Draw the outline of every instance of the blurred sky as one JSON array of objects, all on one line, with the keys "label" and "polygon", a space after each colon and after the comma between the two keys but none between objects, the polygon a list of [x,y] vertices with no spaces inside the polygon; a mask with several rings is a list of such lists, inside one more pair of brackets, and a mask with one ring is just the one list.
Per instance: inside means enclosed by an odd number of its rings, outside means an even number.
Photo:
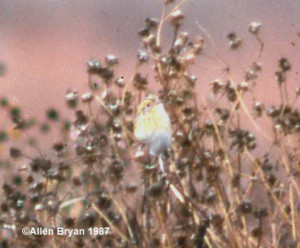
[{"label": "blurred sky", "polygon": [[[87,85],[86,62],[91,58],[103,59],[106,54],[114,54],[119,57],[121,63],[117,73],[128,78],[132,75],[136,59],[136,50],[141,49],[140,40],[136,33],[143,26],[143,22],[146,17],[160,17],[164,0],[23,0],[0,0],[0,60],[7,65],[7,73],[4,77],[0,77],[0,96],[7,96],[15,99],[24,109],[26,115],[33,116],[42,115],[48,107],[64,107],[64,93],[71,88],[75,88],[82,92],[87,91]],[[207,48],[210,53],[218,52],[230,65],[233,70],[233,77],[238,83],[242,78],[242,73],[250,65],[257,55],[259,50],[258,44],[248,30],[249,22],[258,21],[262,23],[260,35],[265,44],[264,51],[261,58],[263,68],[258,87],[258,97],[270,102],[279,100],[274,75],[278,59],[282,57],[288,57],[292,64],[293,69],[289,76],[289,83],[292,89],[299,85],[300,47],[300,0],[190,0],[185,3],[182,8],[186,18],[183,28],[187,30],[191,37],[199,35],[206,36],[197,27],[196,22],[200,23],[208,32],[216,44],[216,49]],[[210,69],[220,65],[215,61],[205,58],[201,58],[192,71],[198,75],[198,88],[205,98],[209,82],[217,78],[225,78],[225,74],[220,70]],[[236,32],[243,40],[243,48],[237,52],[230,52],[228,48],[227,34],[232,31]],[[166,40],[171,34],[170,30],[164,28]]]}]

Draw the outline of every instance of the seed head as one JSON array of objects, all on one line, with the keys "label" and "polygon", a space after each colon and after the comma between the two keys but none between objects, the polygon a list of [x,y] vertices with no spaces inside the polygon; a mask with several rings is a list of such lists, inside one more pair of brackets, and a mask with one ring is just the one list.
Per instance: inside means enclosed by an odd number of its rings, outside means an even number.
[{"label": "seed head", "polygon": [[253,34],[257,34],[259,32],[261,25],[261,23],[256,21],[255,22],[251,22],[249,26],[249,32]]}]

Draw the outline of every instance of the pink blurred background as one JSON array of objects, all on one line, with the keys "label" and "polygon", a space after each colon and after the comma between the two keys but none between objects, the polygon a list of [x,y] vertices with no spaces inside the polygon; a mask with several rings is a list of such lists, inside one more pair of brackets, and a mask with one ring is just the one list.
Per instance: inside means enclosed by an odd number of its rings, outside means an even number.
[{"label": "pink blurred background", "polygon": [[[114,54],[120,58],[120,64],[117,74],[123,76],[127,79],[132,76],[133,70],[135,65],[137,50],[142,48],[139,38],[136,33],[143,26],[143,22],[146,17],[160,17],[163,0],[123,0],[44,0],[0,0],[0,60],[6,64],[7,72],[5,76],[0,77],[0,96],[6,96],[22,106],[25,115],[44,118],[44,111],[50,107],[58,108],[66,115],[71,115],[64,104],[64,94],[69,89],[77,89],[82,93],[88,90],[87,84],[86,63],[91,58],[103,59],[107,54]],[[260,34],[265,46],[261,59],[263,66],[263,71],[259,76],[257,97],[269,103],[280,101],[274,74],[277,68],[277,61],[282,57],[288,57],[292,64],[292,69],[288,78],[289,87],[294,90],[299,84],[300,46],[300,1],[292,0],[231,0],[216,0],[202,1],[190,0],[185,3],[182,9],[186,17],[183,29],[187,30],[192,38],[200,34],[206,37],[198,28],[196,22],[200,23],[210,34],[216,44],[216,49],[212,50],[209,45],[208,51],[212,54],[217,51],[230,65],[232,69],[234,80],[239,83],[243,78],[243,72],[255,59],[259,50],[259,45],[248,31],[249,22],[258,21],[262,23]],[[201,97],[206,98],[209,82],[217,78],[225,79],[226,75],[220,70],[211,69],[220,65],[216,61],[205,58],[201,58],[192,71],[198,76],[198,88],[201,92]],[[243,40],[243,47],[239,51],[231,52],[228,47],[227,33],[235,31]],[[171,31],[166,29],[165,37],[171,37]]]}]

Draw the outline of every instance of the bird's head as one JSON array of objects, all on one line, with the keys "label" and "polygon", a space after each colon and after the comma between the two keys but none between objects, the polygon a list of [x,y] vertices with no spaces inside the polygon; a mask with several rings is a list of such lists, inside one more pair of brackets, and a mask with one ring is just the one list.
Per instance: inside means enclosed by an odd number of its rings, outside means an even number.
[{"label": "bird's head", "polygon": [[152,95],[150,96],[149,96],[142,102],[141,103],[138,107],[137,111],[138,115],[144,114],[146,113],[150,110],[156,105],[161,102],[157,96]]}]

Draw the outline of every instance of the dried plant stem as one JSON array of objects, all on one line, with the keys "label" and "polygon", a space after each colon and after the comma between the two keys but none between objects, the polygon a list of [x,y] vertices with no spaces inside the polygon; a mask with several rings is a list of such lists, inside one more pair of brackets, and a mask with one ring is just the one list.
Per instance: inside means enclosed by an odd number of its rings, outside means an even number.
[{"label": "dried plant stem", "polygon": [[164,231],[164,233],[165,233],[168,245],[168,247],[173,248],[174,248],[174,245],[171,238],[171,235],[167,227],[167,225],[164,217],[162,216],[161,211],[161,207],[158,201],[157,203],[156,201],[155,206],[155,210],[154,210],[160,225]]},{"label": "dried plant stem", "polygon": [[265,133],[256,122],[253,118],[244,102],[242,99],[242,98],[239,92],[235,89],[235,91],[238,97],[239,102],[246,115],[255,128],[259,131],[261,135],[267,139],[267,140],[271,142],[272,140],[269,136],[265,134]]},{"label": "dried plant stem", "polygon": [[224,146],[223,141],[221,137],[220,133],[213,116],[209,109],[208,111],[209,115],[209,116],[212,121],[216,135],[219,145],[224,152],[225,157],[225,164],[229,166],[228,167],[230,174],[231,178],[234,174],[233,171],[233,167],[231,163],[230,159],[227,152],[225,152],[228,149],[225,149],[225,144]]},{"label": "dried plant stem", "polygon": [[260,46],[260,48],[259,52],[255,61],[259,61],[263,52],[264,48],[264,43],[261,39],[256,33],[255,36],[255,37],[258,42]]},{"label": "dried plant stem", "polygon": [[[196,23],[198,27],[207,37],[210,43],[211,43],[212,49],[214,52],[214,56],[212,56],[205,54],[204,55],[209,58],[216,60],[222,64],[225,68],[229,68],[229,66],[227,62],[221,58],[219,54],[215,43],[208,31],[199,23],[197,21]],[[223,68],[221,67],[213,67],[209,69],[217,70]],[[200,66],[202,66],[201,64]]]},{"label": "dried plant stem", "polygon": [[265,174],[262,170],[260,166],[258,165],[256,160],[253,157],[249,151],[247,149],[246,153],[251,160],[253,164],[255,171],[256,169],[256,174],[259,175],[265,187],[270,194],[272,198],[278,207],[279,210],[282,215],[287,222],[290,223],[290,220],[284,209],[281,202],[279,201],[277,197],[272,190],[267,182],[267,180]]},{"label": "dried plant stem", "polygon": [[113,116],[113,113],[111,111],[106,105],[100,98],[100,97],[97,96],[95,97],[98,102],[99,102],[101,107],[111,116]]},{"label": "dried plant stem", "polygon": [[130,241],[125,234],[122,233],[110,220],[94,203],[92,203],[92,208],[103,218],[116,233],[122,237],[122,239],[126,240],[127,242],[131,243]]},{"label": "dried plant stem", "polygon": [[[124,219],[124,221],[128,230],[128,232],[132,240],[134,239],[134,235],[131,227],[129,224],[128,220],[125,213],[123,209],[124,209],[124,207],[120,205],[120,204],[117,200],[113,200],[114,203],[116,207],[122,216],[122,219]],[[111,199],[115,199],[112,195],[111,198]]]},{"label": "dried plant stem", "polygon": [[190,0],[183,0],[177,4],[170,12],[163,20],[163,22],[167,21],[172,15],[174,12],[181,8],[184,3]]},{"label": "dried plant stem", "polygon": [[293,188],[291,184],[289,186],[289,197],[291,212],[291,217],[292,231],[292,235],[294,240],[298,239],[297,238],[296,225],[296,220],[295,203],[294,199]]},{"label": "dried plant stem", "polygon": [[295,178],[292,174],[291,169],[288,163],[286,157],[287,159],[287,155],[284,148],[281,145],[280,150],[281,154],[280,158],[281,158],[283,164],[290,181],[294,187],[296,191],[298,196],[300,196],[300,190],[298,185],[296,181],[295,182]]}]

